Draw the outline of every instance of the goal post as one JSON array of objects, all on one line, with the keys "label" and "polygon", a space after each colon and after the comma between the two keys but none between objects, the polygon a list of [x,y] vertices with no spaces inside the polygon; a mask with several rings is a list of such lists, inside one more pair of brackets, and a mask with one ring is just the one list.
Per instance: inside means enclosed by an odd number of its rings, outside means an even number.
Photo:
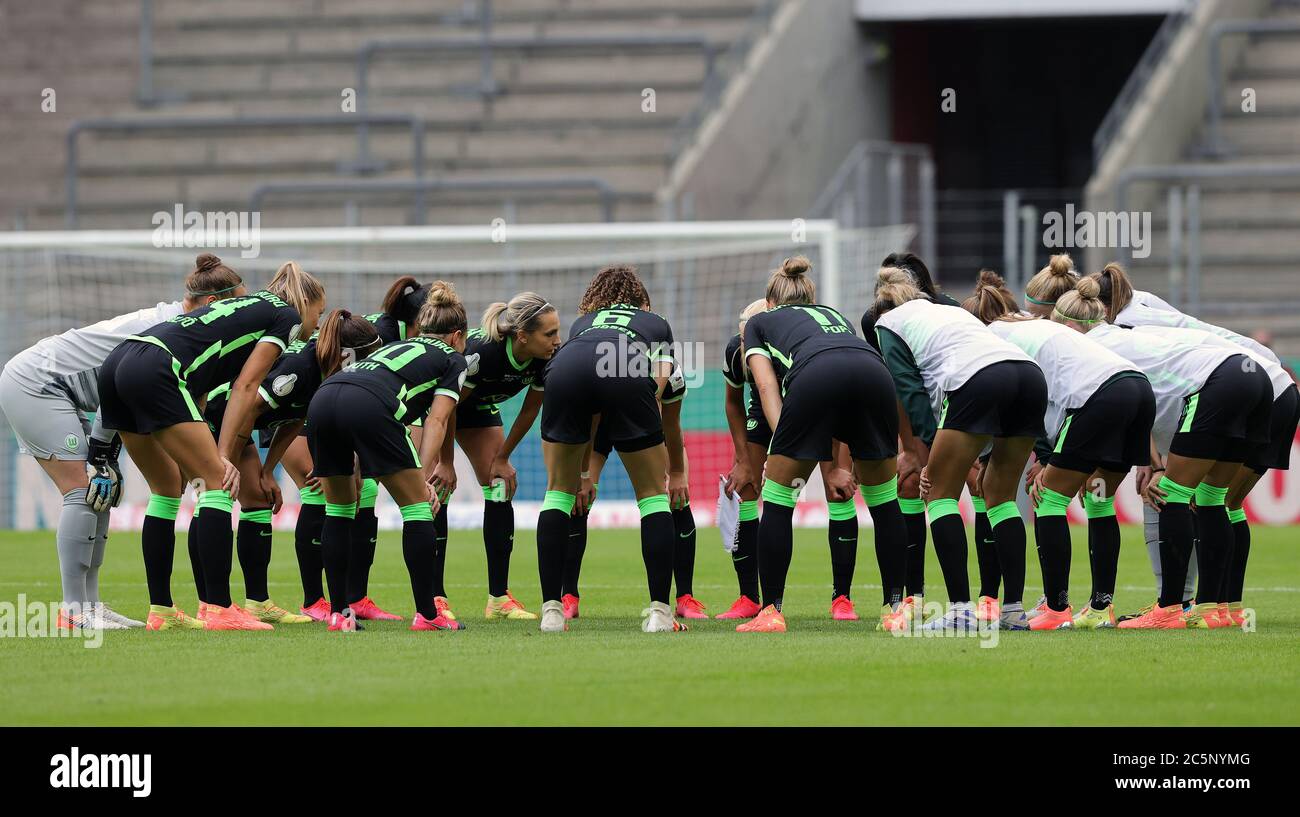
[{"label": "goal post", "polygon": [[[614,262],[637,266],[657,310],[671,321],[690,389],[682,411],[691,471],[692,506],[704,525],[713,519],[719,474],[729,471],[733,449],[726,428],[720,367],[726,341],[736,332],[740,309],[763,295],[768,274],[790,255],[808,255],[821,301],[837,307],[855,324],[870,299],[874,271],[885,254],[908,246],[916,232],[911,225],[844,231],[832,221],[775,221],[679,222],[299,229],[204,231],[176,235],[154,231],[0,232],[0,360],[5,361],[42,338],[183,295],[183,280],[199,252],[214,252],[240,273],[250,288],[262,287],[284,261],[295,260],[325,283],[329,308],[342,307],[362,314],[377,311],[384,292],[396,277],[409,274],[422,281],[444,279],[454,283],[475,326],[487,305],[523,290],[537,291],[558,307],[563,332],[576,319],[578,300],[595,271]],[[7,420],[0,418],[0,528],[48,528],[56,522],[60,498],[31,457],[20,456]],[[536,425],[511,458],[519,473],[518,526],[532,527],[546,486]],[[631,488],[615,454],[603,479],[591,524],[637,526],[639,518]],[[463,527],[481,524],[481,493],[473,489],[473,472],[457,450],[461,488],[448,509],[452,526]],[[138,528],[149,491],[129,464],[126,502],[114,515],[114,529]],[[293,527],[299,491],[281,476],[288,512],[276,517],[276,528]],[[825,517],[820,487],[807,492],[809,521]],[[398,527],[401,518],[385,495],[378,506],[383,526]],[[522,395],[501,408],[507,430],[518,410]]]}]

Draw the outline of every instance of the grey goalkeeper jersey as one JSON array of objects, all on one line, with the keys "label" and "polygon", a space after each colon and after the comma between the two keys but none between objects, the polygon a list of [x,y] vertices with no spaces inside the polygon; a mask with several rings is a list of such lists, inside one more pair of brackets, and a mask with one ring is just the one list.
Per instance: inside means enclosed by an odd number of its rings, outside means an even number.
[{"label": "grey goalkeeper jersey", "polygon": [[61,334],[45,338],[17,355],[6,364],[5,369],[13,379],[34,393],[66,396],[78,409],[88,412],[96,411],[99,405],[98,382],[99,369],[113,349],[130,336],[138,334],[183,313],[181,302],[171,302],[108,319],[85,327],[67,330]]}]

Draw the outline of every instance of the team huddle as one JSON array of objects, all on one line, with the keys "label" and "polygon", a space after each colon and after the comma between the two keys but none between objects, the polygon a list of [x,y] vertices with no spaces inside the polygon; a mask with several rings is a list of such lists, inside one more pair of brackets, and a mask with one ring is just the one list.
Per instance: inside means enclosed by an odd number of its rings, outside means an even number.
[{"label": "team huddle", "polygon": [[[63,496],[57,532],[65,628],[258,630],[323,621],[330,631],[359,631],[364,620],[399,620],[369,598],[368,583],[377,539],[376,499],[381,486],[401,510],[402,548],[414,602],[411,630],[462,630],[444,584],[448,504],[457,487],[453,448],[460,445],[482,493],[488,592],[484,618],[537,620],[542,632],[563,632],[580,613],[578,583],[591,509],[608,456],[617,450],[636,496],[649,599],[640,626],[646,632],[685,631],[683,620],[709,618],[692,590],[696,542],[680,413],[687,391],[668,319],[656,313],[635,267],[615,265],[596,272],[578,306],[579,317],[562,337],[557,306],[531,291],[491,305],[474,328],[452,284],[399,277],[372,315],[327,308],[323,284],[293,261],[283,265],[264,289],[250,292],[237,272],[206,253],[185,279],[186,297],[45,339],[11,359],[0,376],[0,403],[25,453],[35,458]],[[1133,286],[1116,263],[1085,276],[1062,254],[1031,279],[1021,300],[987,269],[963,303],[938,290],[921,258],[899,252],[884,259],[860,331],[836,309],[818,302],[808,259],[792,257],[770,275],[764,296],[745,307],[723,355],[724,409],[736,456],[722,491],[736,508],[732,554],[740,596],[718,619],[738,620],[740,632],[785,632],[782,600],[793,550],[793,513],[803,485],[819,468],[829,514],[833,619],[859,619],[850,595],[858,541],[857,492],[871,516],[882,590],[878,629],[1213,628],[1240,625],[1250,534],[1242,503],[1267,469],[1286,469],[1300,414],[1298,387],[1270,349],[1187,315]],[[111,509],[121,500],[123,444],[150,487],[141,536],[150,607],[142,622],[103,604],[98,586]],[[509,458],[539,418],[547,483],[536,532],[542,608],[529,612],[509,590],[517,474]],[[1114,494],[1135,468],[1158,597],[1130,617],[1114,611],[1120,539]],[[283,503],[275,472],[281,466],[301,491],[294,543],[304,596],[299,613],[277,606],[268,593],[272,519]],[[199,606],[192,617],[171,596],[176,520],[186,485],[197,499],[187,541]],[[1065,513],[1077,494],[1086,514],[1092,591],[1077,608],[1070,603],[1071,534]],[[1045,595],[1025,608],[1027,530],[1016,499],[1023,486],[1030,498]],[[927,534],[940,564],[949,605],[922,623]],[[966,530],[957,502],[965,489],[973,497],[980,590],[972,604]],[[242,605],[231,597],[231,576],[236,553],[246,587]],[[526,391],[508,434],[500,404]]]}]

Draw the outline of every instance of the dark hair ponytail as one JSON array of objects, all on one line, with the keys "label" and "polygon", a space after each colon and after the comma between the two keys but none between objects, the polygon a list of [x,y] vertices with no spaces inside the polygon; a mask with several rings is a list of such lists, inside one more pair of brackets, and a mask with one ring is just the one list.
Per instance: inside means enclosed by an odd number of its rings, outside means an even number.
[{"label": "dark hair ponytail", "polygon": [[316,344],[316,354],[322,377],[327,378],[341,369],[345,362],[345,349],[355,350],[356,359],[362,359],[381,345],[378,333],[373,324],[345,309],[335,309],[322,321]]},{"label": "dark hair ponytail", "polygon": [[920,257],[910,252],[890,253],[881,263],[880,268],[887,268],[894,267],[906,271],[911,277],[919,290],[934,299],[938,294],[938,289],[933,280],[929,269]]},{"label": "dark hair ponytail", "polygon": [[399,278],[391,285],[382,302],[382,311],[387,314],[408,325],[415,323],[421,308],[428,296],[429,286],[420,284],[415,277],[408,275]]}]

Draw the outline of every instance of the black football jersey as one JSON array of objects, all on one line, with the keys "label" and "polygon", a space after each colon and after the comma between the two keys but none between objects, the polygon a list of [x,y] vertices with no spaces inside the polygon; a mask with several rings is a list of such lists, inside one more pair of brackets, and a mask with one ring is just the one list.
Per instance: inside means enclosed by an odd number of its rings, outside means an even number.
[{"label": "black football jersey", "polygon": [[382,312],[378,312],[364,316],[366,320],[373,324],[383,344],[393,343],[406,339],[407,325],[391,315]]},{"label": "black football jersey", "polygon": [[647,353],[651,361],[665,360],[674,361],[673,334],[668,321],[657,313],[624,304],[620,304],[582,315],[571,325],[568,342],[609,341],[625,340],[636,351]]},{"label": "black football jersey", "polygon": [[[314,338],[308,342],[294,341],[276,362],[257,391],[267,407],[256,419],[254,428],[260,430],[272,429],[280,424],[304,419],[311,399],[321,382],[321,373],[316,352],[316,342]],[[205,417],[214,428],[219,429],[232,384],[228,381],[208,393]]]},{"label": "black football jersey", "polygon": [[260,342],[272,342],[283,352],[297,337],[302,323],[297,310],[270,292],[259,291],[246,296],[219,301],[171,319],[142,332],[139,337],[152,338],[163,345],[179,363],[179,377],[193,394],[206,394],[220,384],[235,381],[256,344]]},{"label": "black football jersey", "polygon": [[498,341],[491,341],[483,329],[477,328],[468,332],[465,355],[468,373],[465,386],[474,388],[469,399],[477,403],[488,404],[499,404],[511,398],[525,388],[544,389],[545,372],[548,361],[537,357],[521,363],[515,360],[508,337]]},{"label": "black football jersey", "polygon": [[327,379],[326,384],[337,382],[353,383],[365,388],[389,406],[399,423],[409,425],[427,414],[436,395],[446,395],[458,401],[466,376],[466,361],[463,355],[441,340],[424,336],[385,345],[365,359]]},{"label": "black football jersey", "polygon": [[852,326],[837,310],[825,305],[785,304],[752,316],[746,323],[744,335],[745,357],[757,354],[771,359],[779,378],[784,379],[795,373],[810,358],[824,351],[835,349],[858,349],[871,350],[870,346],[857,335]]}]

